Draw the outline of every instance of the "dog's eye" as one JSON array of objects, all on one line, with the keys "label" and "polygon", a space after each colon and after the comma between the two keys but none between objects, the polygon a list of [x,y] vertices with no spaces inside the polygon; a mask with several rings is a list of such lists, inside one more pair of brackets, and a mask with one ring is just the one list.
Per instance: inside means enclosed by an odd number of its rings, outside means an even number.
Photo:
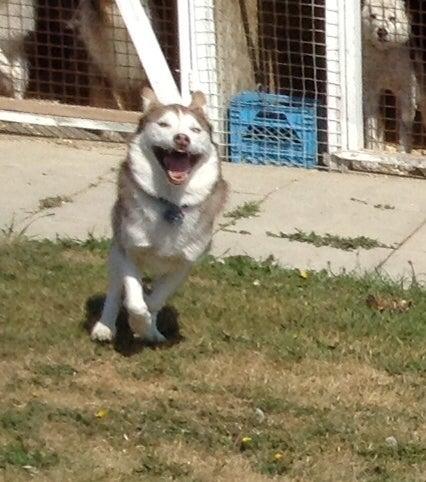
[{"label": "dog's eye", "polygon": [[373,21],[374,20],[377,18],[376,14],[371,14],[370,17]]},{"label": "dog's eye", "polygon": [[201,129],[197,127],[191,127],[191,131],[193,131],[195,133],[200,133],[201,131]]},{"label": "dog's eye", "polygon": [[396,17],[392,16],[390,18],[389,16],[389,21],[394,23],[395,21],[396,23]]},{"label": "dog's eye", "polygon": [[170,126],[170,124],[166,122],[162,121],[157,123],[159,124],[158,125],[163,128],[171,127]]}]

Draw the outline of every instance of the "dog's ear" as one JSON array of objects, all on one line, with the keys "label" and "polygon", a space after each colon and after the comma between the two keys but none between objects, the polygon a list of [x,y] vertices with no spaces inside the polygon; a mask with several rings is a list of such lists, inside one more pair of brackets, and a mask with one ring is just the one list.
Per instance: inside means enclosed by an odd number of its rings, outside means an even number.
[{"label": "dog's ear", "polygon": [[154,91],[149,87],[144,87],[141,94],[142,100],[143,112],[145,112],[153,106],[156,105],[160,105],[160,103]]},{"label": "dog's ear", "polygon": [[192,93],[192,99],[190,104],[189,107],[191,110],[199,110],[203,111],[204,114],[207,115],[207,101],[206,97],[204,93],[200,91],[196,91]]}]

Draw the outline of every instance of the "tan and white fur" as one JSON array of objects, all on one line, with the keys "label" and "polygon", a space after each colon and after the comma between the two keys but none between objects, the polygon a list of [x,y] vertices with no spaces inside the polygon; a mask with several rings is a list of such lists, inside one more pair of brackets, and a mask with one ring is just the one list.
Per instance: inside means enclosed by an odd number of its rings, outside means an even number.
[{"label": "tan and white fur", "polygon": [[384,123],[380,121],[380,98],[386,90],[390,90],[396,99],[397,120],[399,124],[399,136],[400,150],[407,152],[412,151],[412,138],[413,124],[416,112],[421,102],[421,91],[417,74],[418,68],[415,61],[410,57],[411,20],[405,4],[403,0],[365,0],[362,12],[363,34],[363,68],[364,90],[364,111],[366,123],[367,147],[371,149],[384,149]]},{"label": "tan and white fur", "polygon": [[24,98],[27,89],[29,76],[29,69],[27,57],[25,51],[25,40],[29,33],[34,31],[35,27],[35,17],[34,0],[0,0],[0,93],[18,99]]},{"label": "tan and white fur", "polygon": [[[140,110],[142,101],[141,96],[142,88],[147,82],[147,77],[142,67],[136,50],[132,42],[115,0],[81,0],[75,17],[74,23],[85,46],[92,62],[99,72],[107,81],[111,89],[113,98],[117,107],[121,109],[133,109]],[[94,104],[99,104],[98,100],[99,85],[94,85],[92,81],[92,87],[91,97]],[[142,2],[145,8],[148,8],[146,2]],[[102,98],[101,103],[106,100]]]},{"label": "tan and white fur", "polygon": [[[157,314],[185,279],[196,261],[209,250],[214,223],[225,202],[227,186],[222,177],[219,157],[211,136],[211,128],[204,113],[205,97],[200,92],[194,93],[190,107],[175,105],[164,106],[160,104],[151,89],[144,89],[145,106],[138,130],[130,142],[127,158],[121,166],[118,183],[118,196],[113,211],[113,243],[109,260],[110,279],[108,293],[101,318],[95,325],[91,334],[92,340],[109,341],[116,335],[116,321],[122,297],[129,314],[129,324],[135,335],[155,343],[167,341],[156,327]],[[143,276],[148,272],[154,277],[152,291],[148,294],[143,287]],[[173,219],[178,213],[182,214],[180,219]]]}]

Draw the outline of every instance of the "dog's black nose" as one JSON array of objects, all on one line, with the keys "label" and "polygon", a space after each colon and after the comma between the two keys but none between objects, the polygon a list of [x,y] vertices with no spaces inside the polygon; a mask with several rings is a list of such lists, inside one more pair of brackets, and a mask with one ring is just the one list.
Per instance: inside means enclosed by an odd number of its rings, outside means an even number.
[{"label": "dog's black nose", "polygon": [[388,31],[384,28],[379,28],[377,31],[378,38],[381,40],[387,39],[386,38],[388,34]]},{"label": "dog's black nose", "polygon": [[176,147],[180,150],[186,150],[188,147],[190,143],[190,138],[185,134],[180,133],[175,135],[174,140]]}]

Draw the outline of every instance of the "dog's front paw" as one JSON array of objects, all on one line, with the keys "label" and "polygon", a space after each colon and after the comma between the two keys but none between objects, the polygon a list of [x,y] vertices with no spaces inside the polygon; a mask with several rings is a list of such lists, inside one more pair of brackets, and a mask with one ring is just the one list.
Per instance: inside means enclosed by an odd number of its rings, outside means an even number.
[{"label": "dog's front paw", "polygon": [[93,341],[108,342],[112,341],[115,335],[115,334],[112,329],[100,321],[98,321],[94,326],[91,332],[91,338]]}]

